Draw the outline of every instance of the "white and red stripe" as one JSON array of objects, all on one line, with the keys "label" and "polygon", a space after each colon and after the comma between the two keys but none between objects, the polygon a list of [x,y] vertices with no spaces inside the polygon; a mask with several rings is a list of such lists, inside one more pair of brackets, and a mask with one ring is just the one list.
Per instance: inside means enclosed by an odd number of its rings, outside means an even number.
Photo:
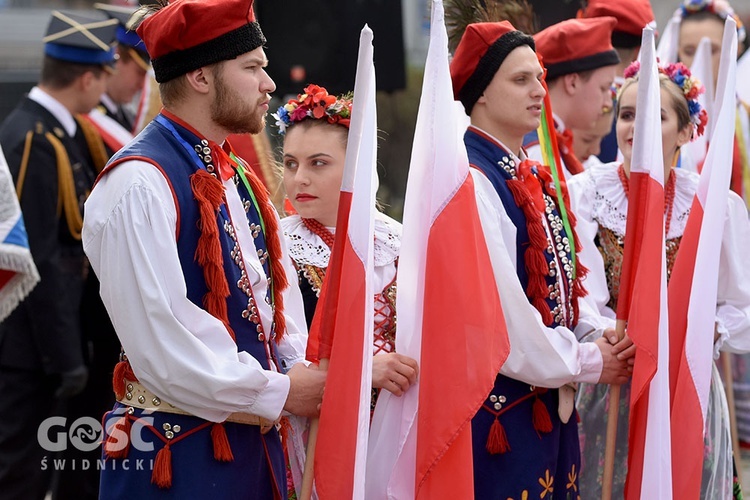
[{"label": "white and red stripe", "polygon": [[327,381],[321,411],[314,464],[314,482],[319,499],[364,499],[364,481],[370,418],[370,403],[372,380],[372,348],[374,323],[373,250],[376,179],[377,123],[375,101],[375,72],[373,62],[372,31],[366,26],[362,30],[346,159],[338,212],[336,238],[315,317],[318,321],[312,326],[311,335],[320,335],[319,359],[329,359]]},{"label": "white and red stripe", "polygon": [[660,89],[655,54],[653,29],[647,27],[643,32],[634,139],[630,171],[630,186],[625,245],[617,317],[628,321],[628,333],[637,347],[632,381],[630,410],[628,472],[624,496],[629,500],[643,498],[656,498],[667,500],[672,498],[670,427],[669,410],[669,347],[664,222],[664,172],[661,137]]},{"label": "white and red stripe", "polygon": [[672,428],[674,498],[700,498],[704,454],[704,433],[711,375],[720,258],[731,173],[735,117],[735,101],[737,37],[735,21],[730,16],[725,23],[722,55],[717,90],[712,138],[674,266],[669,286],[669,301],[671,354]]},{"label": "white and red stripe", "polygon": [[96,108],[90,112],[81,116],[86,119],[96,127],[104,142],[112,151],[117,152],[132,140],[134,136],[117,122]]},{"label": "white and red stripe", "polygon": [[382,392],[374,414],[368,453],[367,499],[440,499],[474,498],[471,421],[492,388],[496,376],[508,355],[510,348],[498,292],[479,216],[465,148],[452,112],[454,106],[442,1],[434,0],[430,40],[408,179],[403,222],[403,235],[398,274],[396,351],[419,360],[420,367],[419,382],[399,398]]}]

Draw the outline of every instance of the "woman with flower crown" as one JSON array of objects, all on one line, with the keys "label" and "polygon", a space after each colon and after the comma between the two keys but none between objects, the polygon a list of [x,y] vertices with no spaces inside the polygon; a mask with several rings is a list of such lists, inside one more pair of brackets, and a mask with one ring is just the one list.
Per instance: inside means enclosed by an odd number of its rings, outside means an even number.
[{"label": "woman with flower crown", "polygon": [[[327,93],[326,89],[315,85],[310,85],[295,99],[291,99],[274,114],[280,133],[284,136],[283,149],[283,183],[288,199],[296,213],[282,219],[281,223],[290,253],[298,272],[308,325],[311,324],[331,253],[333,243],[346,150],[352,101],[350,96],[335,97]],[[385,389],[396,395],[402,395],[416,380],[418,369],[416,361],[395,352],[396,315],[395,310],[396,286],[396,271],[401,239],[401,225],[378,210],[375,220],[374,262],[375,270],[375,289],[380,291],[375,295],[375,332],[373,342],[373,390]]]},{"label": "woman with flower crown", "polygon": [[[614,318],[618,295],[627,217],[629,176],[632,154],[639,64],[634,62],[625,73],[626,80],[619,93],[616,108],[616,136],[624,161],[595,166],[569,181],[571,200],[583,246],[579,259],[590,269],[586,284],[591,297],[597,304],[602,314]],[[704,88],[683,64],[674,63],[660,69],[661,112],[665,178],[665,223],[667,270],[668,280],[678,251],[698,182],[698,174],[673,167],[682,145],[703,133],[706,123],[706,113],[697,101]],[[750,228],[742,200],[735,194],[730,192],[723,236],[716,317],[714,352],[716,357],[720,349],[741,352],[750,350],[750,273],[742,257],[750,242]],[[726,399],[718,372],[714,365],[706,421],[704,465],[700,498],[725,499],[731,498],[734,485],[731,444]],[[580,431],[582,457],[581,486],[582,498],[600,497],[609,385],[583,385],[579,388],[578,405],[581,420]],[[613,498],[622,498],[626,471],[628,433],[629,383],[622,386],[619,413]],[[615,349],[624,352],[636,349],[627,336]]]}]

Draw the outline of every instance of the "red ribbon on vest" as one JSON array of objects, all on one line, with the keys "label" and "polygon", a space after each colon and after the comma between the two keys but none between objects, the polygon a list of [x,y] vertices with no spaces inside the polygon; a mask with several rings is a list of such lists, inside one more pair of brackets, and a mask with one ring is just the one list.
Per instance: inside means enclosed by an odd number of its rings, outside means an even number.
[{"label": "red ribbon on vest", "polygon": [[573,175],[579,174],[585,170],[579,160],[575,155],[573,151],[573,132],[569,129],[565,129],[563,132],[555,131],[561,156],[567,170]]}]

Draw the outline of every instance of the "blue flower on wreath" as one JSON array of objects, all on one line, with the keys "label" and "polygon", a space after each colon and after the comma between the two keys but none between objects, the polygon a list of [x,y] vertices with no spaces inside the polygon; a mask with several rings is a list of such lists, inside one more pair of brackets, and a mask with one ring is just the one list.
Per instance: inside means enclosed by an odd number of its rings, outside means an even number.
[{"label": "blue flower on wreath", "polygon": [[290,125],[291,121],[289,114],[286,108],[282,104],[275,113],[272,114],[272,117],[276,119],[276,125],[279,129],[279,133],[283,135],[286,131],[286,128]]}]

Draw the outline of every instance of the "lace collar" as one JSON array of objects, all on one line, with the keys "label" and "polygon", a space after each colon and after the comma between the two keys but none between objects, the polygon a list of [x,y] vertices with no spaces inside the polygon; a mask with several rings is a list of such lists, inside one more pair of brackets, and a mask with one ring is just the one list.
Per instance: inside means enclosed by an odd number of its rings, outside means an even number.
[{"label": "lace collar", "polygon": [[[587,197],[592,203],[590,210],[593,217],[599,224],[611,230],[621,236],[625,235],[627,218],[628,200],[618,175],[618,162],[612,162],[593,166],[584,172],[575,176],[569,182],[574,189],[582,189],[588,193]],[[667,239],[671,239],[681,236],[684,232],[690,210],[697,187],[699,177],[696,173],[681,169],[673,169],[676,176],[675,195],[670,230]]]},{"label": "lace collar", "polygon": [[[331,251],[321,238],[307,228],[298,215],[291,215],[281,220],[281,227],[286,240],[290,256],[298,265],[311,265],[322,268],[327,268]],[[400,250],[402,228],[400,223],[382,213],[377,212],[375,217],[374,230],[375,234],[374,249],[374,265],[378,267],[390,264],[397,260]],[[334,232],[336,228],[329,228]]]}]

